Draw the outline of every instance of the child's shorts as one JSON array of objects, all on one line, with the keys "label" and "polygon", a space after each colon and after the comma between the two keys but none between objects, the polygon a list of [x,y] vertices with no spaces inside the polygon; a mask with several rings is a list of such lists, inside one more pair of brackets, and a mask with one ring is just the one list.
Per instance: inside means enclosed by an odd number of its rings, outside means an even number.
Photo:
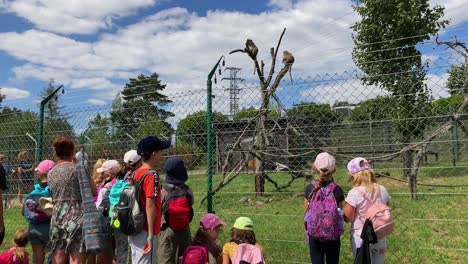
[{"label": "child's shorts", "polygon": [[49,234],[50,224],[29,224],[28,234],[31,245],[44,245],[44,246],[48,243],[49,239]]}]

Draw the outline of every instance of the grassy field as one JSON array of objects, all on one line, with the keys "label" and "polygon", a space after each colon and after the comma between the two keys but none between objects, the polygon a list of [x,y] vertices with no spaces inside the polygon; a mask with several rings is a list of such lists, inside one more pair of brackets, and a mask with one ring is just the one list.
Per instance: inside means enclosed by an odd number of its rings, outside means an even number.
[{"label": "grassy field", "polygon": [[[409,198],[407,184],[389,179],[379,179],[379,182],[386,186],[392,197],[391,205],[397,230],[388,239],[387,263],[468,263],[468,187],[447,188],[419,186],[419,200],[413,201]],[[237,216],[250,216],[254,222],[257,238],[265,250],[268,263],[309,263],[308,248],[304,238],[303,223],[303,190],[307,182],[302,179],[296,180],[293,185],[282,193],[268,193],[274,188],[270,183],[266,187],[267,194],[257,199],[253,192],[254,175],[242,174],[215,196],[213,202],[215,212],[231,226]],[[441,168],[448,164],[439,164],[431,168],[424,168],[420,173],[419,181],[428,184],[459,185],[468,184],[468,168]],[[195,216],[191,229],[196,230],[198,220],[206,210],[206,205],[199,205],[198,201],[203,197],[206,191],[206,176],[193,176],[187,181],[194,191],[196,197]],[[13,208],[5,211],[7,233],[2,250],[11,245],[10,240],[15,230],[27,226],[18,209]],[[341,263],[352,263],[352,256],[349,243],[349,224],[342,238]],[[351,187],[344,167],[339,167],[334,179],[347,192]],[[280,183],[286,183],[290,177],[282,172],[269,175]],[[221,243],[228,241],[230,234],[228,227],[219,238]],[[388,170],[394,178],[402,178],[398,169]],[[218,184],[220,176],[216,175],[213,180],[214,185]]]}]

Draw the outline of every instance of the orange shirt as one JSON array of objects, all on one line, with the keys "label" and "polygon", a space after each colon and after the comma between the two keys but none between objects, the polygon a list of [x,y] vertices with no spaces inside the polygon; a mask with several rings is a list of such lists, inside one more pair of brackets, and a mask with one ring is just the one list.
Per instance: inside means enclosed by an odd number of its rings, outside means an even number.
[{"label": "orange shirt", "polygon": [[[158,173],[147,175],[142,183],[141,188],[141,195],[140,199],[142,208],[144,211],[146,207],[146,198],[154,198],[156,207],[156,216],[154,224],[154,234],[155,236],[160,233],[161,219],[162,214],[161,193],[160,178]],[[140,168],[135,171],[134,177],[137,181],[150,169],[146,168]],[[148,227],[146,222],[144,228],[147,233],[148,231]]]}]

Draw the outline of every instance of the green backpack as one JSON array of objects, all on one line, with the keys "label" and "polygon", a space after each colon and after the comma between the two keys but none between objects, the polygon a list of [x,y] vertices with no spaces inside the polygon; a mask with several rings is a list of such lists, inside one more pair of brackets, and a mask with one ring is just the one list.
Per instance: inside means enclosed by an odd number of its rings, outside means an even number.
[{"label": "green backpack", "polygon": [[116,181],[116,182],[112,187],[109,194],[110,209],[109,214],[110,225],[115,227],[117,228],[119,227],[116,221],[118,215],[117,212],[116,205],[119,203],[120,195],[125,188],[129,185],[127,178],[128,177],[124,177],[124,179],[120,179]]}]

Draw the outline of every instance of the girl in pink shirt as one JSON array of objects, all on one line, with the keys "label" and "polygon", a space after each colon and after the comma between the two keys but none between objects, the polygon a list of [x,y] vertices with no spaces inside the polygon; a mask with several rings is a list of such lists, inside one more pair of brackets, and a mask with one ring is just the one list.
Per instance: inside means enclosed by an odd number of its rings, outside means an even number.
[{"label": "girl in pink shirt", "polygon": [[[377,196],[375,202],[388,205],[391,198],[384,186],[376,183],[375,177],[375,173],[368,161],[359,157],[352,160],[348,163],[348,171],[352,179],[353,185],[353,189],[349,191],[346,200],[346,204],[344,210],[344,217],[346,222],[351,222],[351,227],[350,231],[351,239],[351,245],[354,257],[362,245],[362,240],[360,237],[365,221],[365,215],[367,211],[373,204],[363,196],[372,197]],[[370,245],[372,264],[383,264],[386,251],[386,238],[382,238],[377,243]]]},{"label": "girl in pink shirt", "polygon": [[29,254],[26,248],[27,244],[29,243],[28,234],[25,230],[18,230],[14,236],[13,243],[15,246],[10,248],[4,252],[0,256],[0,263],[5,264],[29,264]]}]

